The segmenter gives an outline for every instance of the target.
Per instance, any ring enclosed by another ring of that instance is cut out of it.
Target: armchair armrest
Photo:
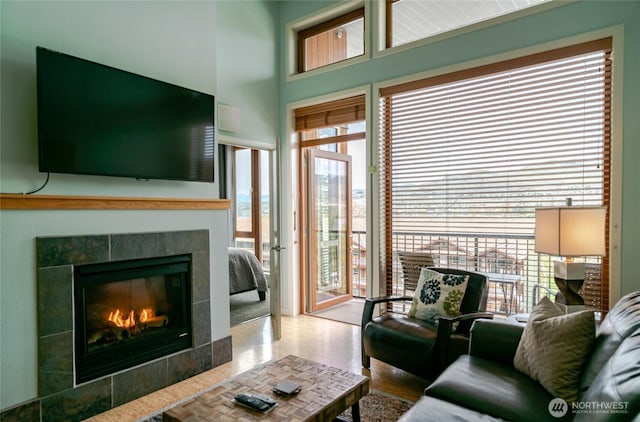
[[[471,330],[470,348],[469,355],[475,356],[509,365],[513,365],[513,359],[521,337],[524,327],[523,325],[509,323],[502,321],[477,320],[474,323]]]
[[[365,301],[362,318],[361,327],[364,331],[366,324],[372,320],[373,316],[373,312],[375,305],[383,303],[403,301],[412,301],[414,297],[408,296],[380,296],[382,297],[368,298]]]
[[[489,312],[476,312],[474,313],[463,314],[455,317],[440,317],[438,323],[436,344],[438,344],[438,362],[440,367],[438,373],[446,367],[446,363],[450,353],[450,340],[453,329],[453,324],[457,322],[481,319],[493,319],[493,314]]]
[[[438,321],[438,341],[442,340],[449,337],[453,331],[453,324],[456,322],[474,320],[482,318],[487,319],[493,319],[493,314],[490,312],[471,312],[473,313],[459,315],[455,317],[441,317]]]
[[[382,297],[367,298],[364,305],[361,324],[361,352],[362,366],[365,368],[369,368],[370,364],[370,358],[365,354],[364,337],[365,327],[373,318],[373,312],[376,305],[383,303],[405,301],[412,301],[414,297],[408,296],[380,296]]]

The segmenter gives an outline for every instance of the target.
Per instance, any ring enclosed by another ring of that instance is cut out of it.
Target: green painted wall
[[[40,186],[46,177],[37,170],[35,47],[39,45],[215,95],[216,99],[242,106],[243,120],[255,123],[246,126],[240,135],[252,139],[273,140],[276,134],[278,110],[273,104],[278,94],[276,20],[277,5],[260,1],[228,2],[179,0],[175,1],[22,1],[0,0],[0,7],[0,83],[0,193],[26,192]],[[220,339],[229,335],[228,269],[226,254],[228,239],[229,215],[226,211],[19,211],[0,210],[0,410],[37,397],[37,358],[35,248],[35,236],[141,232],[198,229],[209,229],[212,248],[211,263],[212,339]],[[207,198],[218,198],[218,184],[160,181],[138,182],[134,179],[53,174],[42,194]],[[242,72],[234,62],[240,55],[245,68],[251,58],[261,58]],[[219,42],[234,39],[242,43]]]
[[[611,280],[613,287],[622,294],[640,288],[640,262],[636,254],[640,253],[640,223],[636,217],[640,202],[640,169],[636,162],[640,154],[640,64],[640,1],[577,1],[471,32],[386,55],[372,54],[363,62],[307,77],[288,80],[285,75],[286,55],[281,55],[281,85],[280,90],[282,139],[287,139],[288,134],[286,113],[288,104],[366,85],[374,89],[374,84],[416,74],[483,59],[616,26],[623,25],[624,45],[615,53],[617,66],[622,66],[623,98],[619,98],[621,106],[613,110],[622,126],[613,129],[621,136],[623,152],[621,163],[614,163],[614,172],[619,170],[622,163],[622,181],[614,199],[620,206],[620,219],[615,220],[612,230],[617,233],[618,241],[612,247],[612,265],[616,265],[620,277]],[[286,25],[308,17],[332,5],[338,5],[344,2],[289,1],[281,3],[280,16],[280,47],[283,52],[286,47]],[[372,32],[369,41],[373,44],[377,18],[377,1],[365,1],[372,18],[367,24]],[[377,141],[375,130],[370,128],[374,145]],[[376,104],[371,104],[373,114],[377,112]],[[293,237],[290,230],[285,236]],[[285,215],[285,219],[291,219],[291,215]],[[284,224],[285,229],[291,225]]]
[[[278,55],[274,42],[278,35],[277,21],[278,15],[277,2],[245,1],[222,1],[217,4],[216,40],[217,44],[217,102],[240,109],[240,130],[232,132],[219,131],[219,139],[224,142],[260,145],[261,148],[275,148],[279,110],[277,61]]]
[[[35,49],[38,45],[150,77],[212,94],[216,91],[215,3],[188,2],[32,1],[2,1],[2,88],[1,192],[24,192],[37,187],[44,181],[44,175],[37,173],[37,134],[35,107]],[[139,182],[131,179],[52,174],[49,186],[40,193],[61,194],[197,197],[217,197],[217,184],[157,181]]]

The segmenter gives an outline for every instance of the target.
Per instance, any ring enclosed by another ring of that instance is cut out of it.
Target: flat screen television
[[[82,59],[41,47],[36,48],[39,171],[45,172],[130,177],[138,179],[158,179],[209,182],[214,182],[214,96]]]

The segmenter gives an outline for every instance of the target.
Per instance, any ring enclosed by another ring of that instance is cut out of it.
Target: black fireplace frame
[[[192,298],[192,255],[177,255],[160,257],[81,265],[74,267],[75,373],[76,383],[83,383],[130,368],[161,357],[193,347]],[[178,300],[183,304],[180,326],[165,329],[161,334],[139,338],[134,341],[113,345],[101,350],[89,350],[86,331],[87,309],[85,290],[95,285],[148,276],[170,274],[181,273],[181,296]]]

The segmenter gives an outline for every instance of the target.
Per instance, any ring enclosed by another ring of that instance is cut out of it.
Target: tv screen
[[[130,177],[140,179],[159,179],[214,182],[214,96],[120,70],[41,47],[36,47],[39,171],[46,172]]]

